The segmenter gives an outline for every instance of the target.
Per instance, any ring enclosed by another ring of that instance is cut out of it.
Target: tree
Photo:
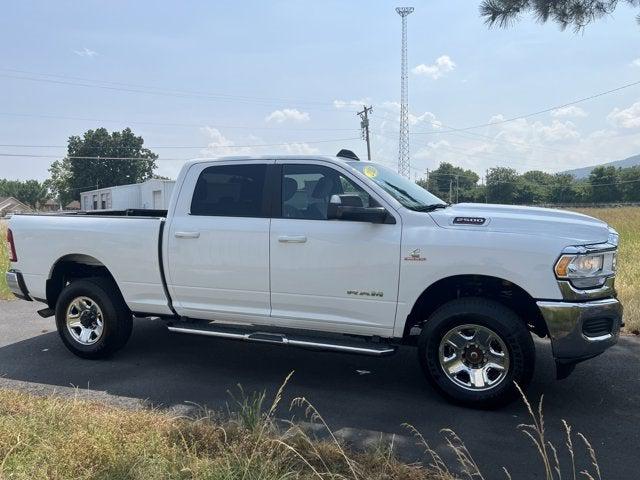
[[[625,3],[634,7],[640,6],[640,0],[483,0],[480,6],[480,13],[489,26],[507,27],[519,19],[522,13],[532,13],[538,22],[545,23],[550,20],[557,23],[563,31],[570,26],[577,32],[596,20],[611,14],[620,3]],[[640,14],[636,19],[640,24]]]
[[[62,160],[53,162],[49,170],[51,177],[47,184],[58,196],[63,204],[79,199],[80,192],[97,188],[127,184],[138,183],[152,177],[158,155],[143,147],[144,139],[136,135],[128,128],[120,132],[109,133],[105,128],[86,131],[83,136],[73,136],[69,138],[67,156]]]
[[[621,182],[619,186],[622,201],[629,202],[636,202],[640,201],[640,164],[632,167],[626,168],[619,170],[618,175],[619,181]]]
[[[566,173],[559,173],[552,176],[548,195],[549,202],[561,204],[566,203],[573,203],[577,201],[577,194],[574,177],[570,174]]]
[[[515,196],[518,177],[517,172],[513,169],[505,167],[496,167],[490,169],[487,175],[486,182],[486,187],[487,201],[490,203],[500,203],[511,204],[515,203],[516,195]]]
[[[551,174],[537,170],[526,172],[520,176],[516,182],[516,190],[514,193],[514,201],[518,204],[539,204],[548,202],[550,185],[553,177]]]
[[[590,174],[588,180],[591,190],[591,201],[595,203],[620,201],[620,197],[618,185],[618,170],[613,166],[598,166],[593,169]]]
[[[475,172],[458,167],[446,162],[442,162],[437,169],[430,172],[428,185],[424,180],[417,182],[435,195],[443,199],[448,201],[450,193],[452,202],[461,201],[459,202],[470,201],[477,184],[479,177]]]
[[[38,208],[38,206],[43,204],[49,197],[49,193],[45,183],[41,183],[36,180],[28,180],[24,181],[0,179],[0,197],[13,197],[30,206],[33,208]]]

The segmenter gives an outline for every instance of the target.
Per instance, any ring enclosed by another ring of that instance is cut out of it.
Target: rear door
[[[274,161],[213,162],[204,164],[194,164],[186,174],[172,219],[167,231],[167,246],[168,282],[176,311],[183,316],[208,319],[242,319],[253,317],[268,319],[270,312],[269,267],[269,197],[267,177],[268,164]]]
[[[272,317],[281,319],[283,325],[331,331],[386,335],[390,333],[394,325],[398,288],[401,234],[400,216],[391,211],[396,218],[396,224],[379,224],[341,220],[327,220],[327,205],[332,195],[349,193],[360,196],[364,206],[381,206],[382,199],[373,196],[357,179],[349,176],[348,171],[332,164],[319,161],[302,161],[278,160],[281,187],[271,225],[271,287]]]

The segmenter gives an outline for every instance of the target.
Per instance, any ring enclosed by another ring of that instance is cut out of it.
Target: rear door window
[[[246,164],[242,165],[229,165],[211,166],[204,169],[197,180],[191,204],[191,214],[205,216],[256,217],[268,217],[268,212],[266,207],[265,190],[266,164]]]

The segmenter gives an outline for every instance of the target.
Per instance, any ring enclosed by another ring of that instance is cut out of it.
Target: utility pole
[[[402,19],[401,67],[401,88],[400,111],[399,147],[398,166],[398,173],[403,176],[410,178],[410,173],[411,169],[409,151],[409,123],[408,116],[409,112],[408,101],[408,76],[407,53],[407,22],[406,17],[414,11],[414,7],[399,7],[395,9]]]
[[[371,159],[370,140],[369,125],[369,121],[368,114],[372,113],[372,106],[366,107],[368,106],[363,105],[363,110],[357,113],[361,119],[361,127],[363,139],[366,141],[367,149],[367,157],[370,162]]]
[[[449,202],[451,205],[452,201],[452,187],[453,179],[450,178],[449,193]]]

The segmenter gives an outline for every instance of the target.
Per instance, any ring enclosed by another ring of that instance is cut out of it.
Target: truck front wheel
[[[121,295],[113,281],[107,278],[95,277],[75,281],[66,286],[61,293],[56,304],[56,323],[58,332],[64,344],[71,352],[80,357],[90,359],[106,358],[124,346],[130,337],[132,330],[132,317]]]
[[[524,390],[531,380],[535,364],[535,348],[532,338],[523,321],[511,310],[496,301],[479,298],[461,298],[447,303],[439,308],[426,320],[418,342],[419,359],[424,372],[432,385],[449,400],[470,406],[482,408],[491,408],[503,405],[518,397],[516,383]]]

